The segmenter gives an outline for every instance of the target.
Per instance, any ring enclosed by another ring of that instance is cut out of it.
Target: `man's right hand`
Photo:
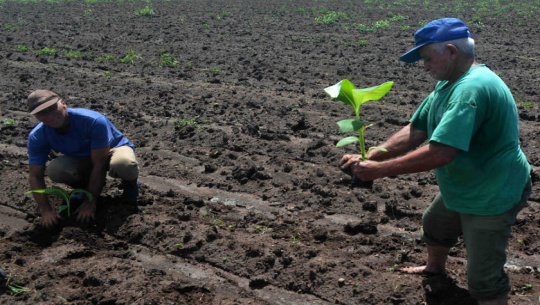
[[[59,217],[58,213],[52,208],[49,207],[49,208],[41,210],[42,223],[44,227],[50,228],[54,226],[58,223]]]

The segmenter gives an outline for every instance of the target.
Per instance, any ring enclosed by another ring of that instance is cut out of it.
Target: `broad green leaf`
[[[347,120],[342,120],[338,122],[337,123],[340,128],[340,132],[344,133],[348,132],[352,132],[360,130],[365,123],[362,121],[354,119],[345,119]]]
[[[325,88],[324,91],[334,99],[342,102],[351,106],[356,107],[353,95],[354,86],[348,79],[344,79],[336,84],[330,87]]]
[[[347,137],[339,141],[336,145],[336,147],[339,147],[351,144],[359,141],[358,137],[350,136],[352,137]]]
[[[59,208],[59,212],[61,212],[67,209],[68,209],[68,205],[60,205]],[[70,216],[69,214],[68,216]]]
[[[358,89],[353,89],[353,97],[356,105],[360,105],[368,101],[378,100],[386,95],[391,89],[394,83],[390,81],[391,82],[386,82],[378,86],[368,88]]]

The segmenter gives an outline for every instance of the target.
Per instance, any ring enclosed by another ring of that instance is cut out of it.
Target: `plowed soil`
[[[140,1],[24,1],[0,1],[0,263],[10,281],[1,283],[0,304],[476,304],[466,289],[466,253],[462,242],[451,250],[447,277],[425,277],[401,274],[397,268],[426,263],[425,245],[419,241],[422,213],[439,190],[432,172],[376,180],[371,189],[352,188],[350,178],[336,167],[341,155],[359,150],[352,146],[338,148],[334,146],[342,137],[335,122],[355,115],[350,107],[330,99],[322,90],[347,77],[358,89],[394,80],[394,87],[384,99],[363,105],[362,118],[375,125],[366,131],[367,146],[374,146],[402,127],[436,83],[418,64],[403,64],[397,58],[414,44],[413,35],[420,23],[442,17],[458,17],[467,22],[477,43],[477,59],[497,72],[513,91],[520,116],[521,145],[534,169],[540,167],[539,110],[540,32],[535,1],[490,1],[465,3],[461,1],[306,1],[266,0],[192,1],[180,0],[149,3]],[[119,182],[109,179],[99,202],[96,222],[84,226],[68,218],[51,231],[42,228],[36,205],[28,194],[27,135],[38,122],[26,113],[26,96],[35,89],[50,89],[64,97],[69,107],[81,107],[103,112],[136,146],[140,167],[141,195],[136,206],[120,200]],[[539,184],[535,184],[529,204],[520,214],[509,245],[507,270],[512,286],[510,304],[537,304],[540,291]],[[327,24],[323,18],[333,11],[347,15]],[[148,5],[154,16],[138,16],[134,13]],[[29,290],[16,294],[8,290],[16,284]],[[42,55],[44,48],[55,49],[55,55]],[[132,49],[133,61],[120,62]]]

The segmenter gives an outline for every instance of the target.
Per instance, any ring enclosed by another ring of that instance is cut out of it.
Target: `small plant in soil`
[[[151,17],[155,15],[155,13],[151,6],[146,6],[145,8],[138,10],[137,10],[133,13],[137,16]]]
[[[44,48],[35,52],[36,54],[42,56],[40,55],[52,56],[56,54],[56,50],[55,48],[49,49],[48,47],[44,47]]]
[[[360,117],[360,108],[362,104],[369,101],[378,100],[387,94],[390,89],[392,88],[393,82],[387,82],[374,87],[359,89],[355,89],[353,84],[349,80],[345,79],[330,87],[325,88],[324,90],[330,97],[353,107],[356,115],[356,119],[350,119],[342,120],[337,123],[340,128],[340,132],[344,133],[353,132],[358,132],[358,137],[354,136],[347,137],[339,141],[335,147],[339,147],[355,143],[359,143],[361,151],[362,160],[366,160],[367,158],[364,139],[364,132],[366,128],[372,126],[372,124],[366,124]],[[367,152],[372,149],[378,149],[383,151],[387,151],[383,148],[375,147],[370,147]]]
[[[272,230],[273,229],[266,226],[258,225],[255,229],[259,231],[261,235],[263,235],[268,232]]]
[[[178,63],[174,57],[175,56],[166,53],[162,53],[161,56],[159,65],[162,67],[166,67],[168,66],[173,67],[177,67]]]
[[[15,123],[15,121],[11,119],[5,119],[2,121],[3,125],[7,126],[10,125],[14,125]]]
[[[15,47],[15,51],[18,52],[25,52],[29,51],[29,48],[27,46],[23,45],[18,45]]]
[[[126,55],[126,56],[119,60],[120,63],[127,64],[135,64],[135,60],[138,59],[142,58],[142,54],[134,53],[136,52],[132,49],[129,49]]]
[[[88,200],[91,201],[92,199],[92,194],[87,191],[83,189],[74,189],[70,194],[62,188],[58,186],[53,185],[50,189],[46,189],[30,190],[25,193],[32,193],[51,194],[55,195],[64,200],[64,204],[59,207],[59,213],[67,209],[67,214],[69,218],[71,216],[70,205],[70,201],[76,193],[82,193],[87,196]]]

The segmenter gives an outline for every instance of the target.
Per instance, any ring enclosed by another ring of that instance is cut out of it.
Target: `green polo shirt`
[[[438,182],[445,204],[448,208],[461,213],[481,215],[494,215],[506,212],[518,203],[530,173],[530,167],[519,145],[519,131],[517,109],[510,90],[499,77],[484,65],[477,65],[472,67],[453,84],[449,86],[447,81],[439,81],[434,90],[423,102],[410,120],[414,128],[427,132],[429,140],[448,145],[459,149],[460,151],[452,162],[435,170]]]

